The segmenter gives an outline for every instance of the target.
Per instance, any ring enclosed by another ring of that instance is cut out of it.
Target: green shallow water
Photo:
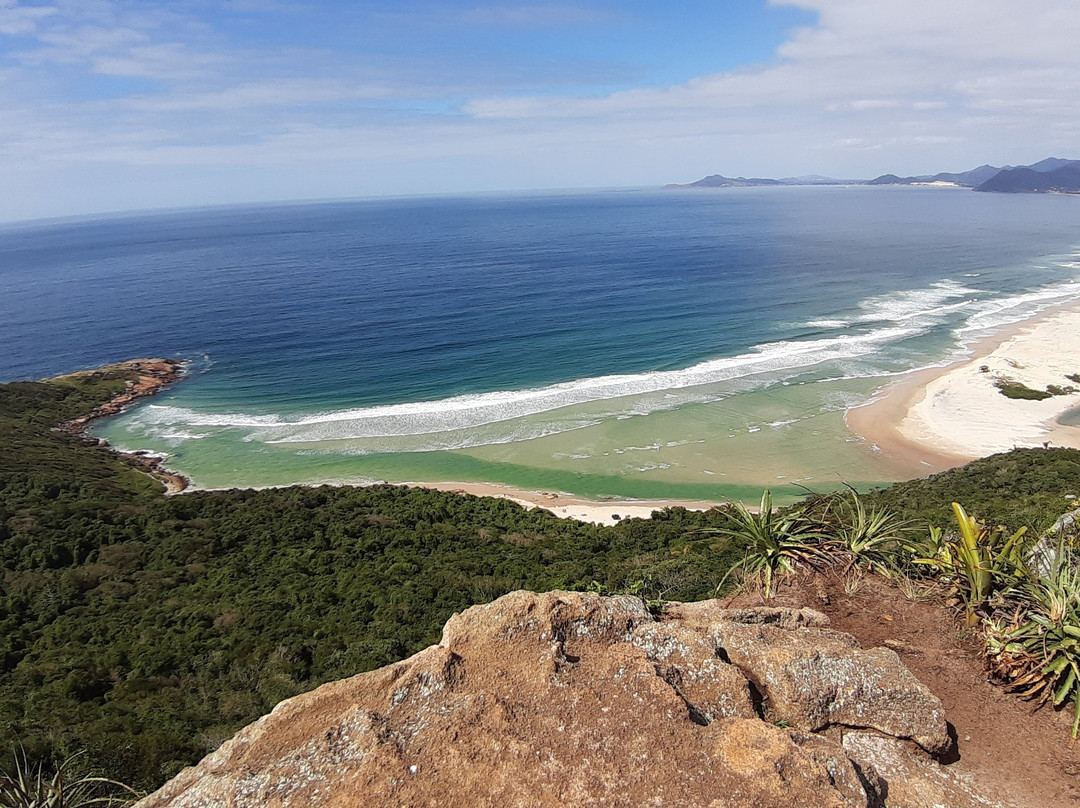
[[[538,438],[439,451],[362,452],[346,440],[311,443],[267,443],[226,432],[169,446],[165,441],[149,448],[169,454],[166,465],[191,477],[198,488],[260,487],[293,484],[362,484],[374,482],[486,482],[530,490],[557,491],[592,499],[701,500],[713,501],[728,498],[756,501],[766,486],[781,500],[797,498],[808,490],[827,491],[849,484],[863,488],[893,480],[881,470],[876,451],[848,430],[844,422],[844,409],[869,397],[881,379],[858,379],[772,386],[761,390],[726,394],[724,399],[631,416],[607,417],[592,404],[559,412],[560,421],[575,420],[588,425]],[[125,443],[123,420],[105,424],[96,431],[120,447]]]

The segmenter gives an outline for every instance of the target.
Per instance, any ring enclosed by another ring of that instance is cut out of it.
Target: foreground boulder
[[[516,592],[450,618],[440,643],[392,666],[327,685],[285,702],[139,804],[137,808],[247,806],[639,806],[769,807],[990,805],[931,756],[951,746],[940,702],[886,649],[862,650],[850,636],[829,630],[825,616],[808,609],[721,609],[716,601],[672,605],[662,617],[654,618],[637,598],[566,592]]]

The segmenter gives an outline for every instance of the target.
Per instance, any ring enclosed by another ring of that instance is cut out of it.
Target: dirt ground
[[[956,750],[943,761],[971,779],[985,796],[1025,808],[1058,808],[1080,805],[1080,743],[1070,743],[1072,708],[1057,712],[1047,707],[1033,712],[1032,706],[989,682],[976,636],[941,603],[908,600],[899,590],[873,577],[863,577],[854,592],[848,592],[839,576],[828,572],[798,578],[779,587],[769,605],[812,607],[830,616],[833,628],[854,635],[864,647],[887,646],[896,651],[911,671],[941,699],[949,722],[955,728]],[[760,605],[759,595],[740,594],[729,601],[734,606]]]

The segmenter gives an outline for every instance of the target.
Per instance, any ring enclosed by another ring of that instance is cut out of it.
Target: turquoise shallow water
[[[169,464],[205,487],[333,481],[487,481],[595,496],[711,499],[760,489],[878,482],[887,479],[874,450],[845,430],[842,413],[898,373],[950,359],[981,334],[1080,296],[1080,201],[1072,197],[980,194],[938,188],[736,188],[700,193],[621,192],[375,201],[210,210],[6,226],[0,233],[0,379],[39,377],[139,355],[177,356],[190,361],[190,378],[166,394],[96,429],[116,446],[166,453]]]

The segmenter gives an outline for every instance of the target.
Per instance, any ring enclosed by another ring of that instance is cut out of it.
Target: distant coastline
[[[886,185],[963,188],[984,192],[1011,193],[1049,193],[1080,194],[1080,161],[1051,157],[1027,166],[998,166],[985,165],[963,172],[942,172],[938,174],[900,177],[894,174],[885,174],[872,179],[839,179],[817,175],[811,175],[778,179],[755,177],[729,177],[719,174],[710,175],[689,184],[669,184],[664,186],[665,190],[679,189],[767,187],[771,186]]]

